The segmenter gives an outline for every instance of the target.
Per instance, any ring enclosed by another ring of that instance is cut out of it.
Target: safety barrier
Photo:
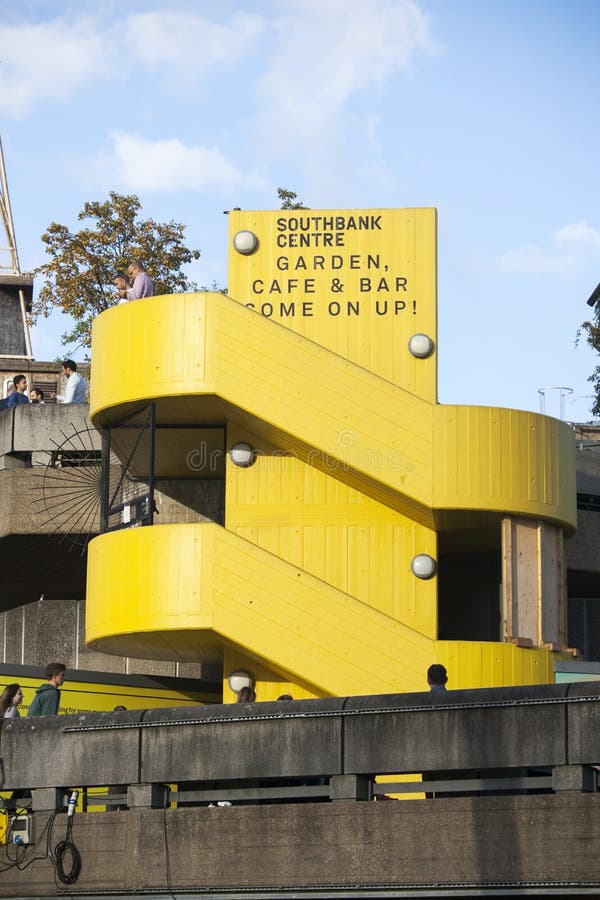
[[[416,693],[255,704],[141,710],[3,721],[0,730],[1,786],[3,791],[34,791],[34,809],[61,809],[66,789],[113,786],[110,793],[94,797],[94,803],[106,803],[110,807],[161,807],[168,803],[188,804],[342,800],[367,800],[393,791],[456,794],[479,792],[595,791],[596,736],[600,723],[600,684],[588,683],[420,694]],[[403,782],[401,777],[385,784],[375,783],[375,776],[422,773],[424,783]]]

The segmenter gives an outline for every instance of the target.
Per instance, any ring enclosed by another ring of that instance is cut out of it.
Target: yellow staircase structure
[[[390,240],[407,246],[402,275],[423,302],[396,299],[398,315],[391,324],[371,305],[360,322],[351,317],[333,331],[330,320],[340,304],[335,298],[318,315],[288,321],[291,299],[278,322],[269,309],[258,310],[251,293],[282,282],[269,276],[283,266],[311,266],[304,249],[267,252],[269,238],[291,240],[292,213],[231,214],[232,235],[258,232],[265,257],[234,258],[229,283],[236,300],[215,292],[155,297],[111,308],[96,320],[93,331],[91,413],[96,426],[110,426],[152,402],[158,426],[223,426],[228,448],[241,440],[256,449],[255,464],[241,469],[226,458],[224,523],[182,523],[108,532],[90,542],[86,631],[88,643],[104,651],[158,659],[224,661],[225,673],[238,666],[250,669],[259,683],[259,699],[270,699],[287,690],[299,697],[425,689],[425,672],[431,661],[446,663],[453,688],[552,681],[553,652],[564,643],[560,566],[561,535],[575,526],[574,445],[570,428],[555,419],[517,410],[439,405],[435,398],[435,358],[415,359],[406,351],[406,338],[419,326],[435,336],[435,253],[430,249],[434,211],[383,211],[362,221],[389,229]],[[441,543],[475,552],[489,541],[499,549],[502,536],[503,612],[496,640],[439,640],[439,578],[417,579],[410,566],[417,553],[437,559]],[[373,245],[356,253],[335,248],[310,255],[317,272],[304,284],[306,304],[331,260],[351,278],[326,273],[331,285],[351,287],[355,265],[383,264]],[[533,528],[537,551],[525,565],[518,553]],[[410,269],[421,228],[429,237],[428,251]],[[381,359],[368,340],[402,360]],[[331,219],[314,215],[315,227],[325,227]],[[536,603],[526,596],[535,581]]]

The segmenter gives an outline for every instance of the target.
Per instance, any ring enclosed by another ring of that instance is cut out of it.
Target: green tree
[[[583,322],[580,331],[583,330],[586,334],[586,342],[590,346],[598,353],[600,353],[600,284],[599,284],[588,302],[592,305],[593,302],[593,319]],[[591,412],[595,416],[600,415],[600,365],[597,365],[588,379],[592,384],[594,389],[594,401]]]
[[[35,324],[40,317],[47,317],[55,309],[70,315],[74,321],[74,328],[62,335],[61,344],[78,349],[91,347],[91,323],[99,313],[119,302],[113,280],[118,270],[125,270],[131,260],[140,260],[155,282],[157,295],[196,289],[182,271],[182,266],[200,257],[200,251],[186,248],[183,239],[185,226],[175,222],[161,223],[140,217],[141,204],[137,195],[121,195],[111,191],[106,202],[87,202],[77,218],[87,225],[73,233],[66,226],[53,222],[42,236],[49,260],[37,268],[33,274],[44,278],[42,288],[32,307],[31,323]]]
[[[301,201],[297,201],[297,193],[280,187],[277,190],[278,199],[281,201],[281,210],[308,209]]]

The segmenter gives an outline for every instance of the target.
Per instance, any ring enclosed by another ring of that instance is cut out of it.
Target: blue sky
[[[577,328],[590,311],[585,301],[600,279],[599,68],[600,3],[593,0],[311,0],[126,2],[0,0],[0,125],[21,267],[29,271],[44,260],[41,235],[51,220],[73,227],[85,200],[105,200],[109,190],[139,194],[146,216],[185,223],[187,243],[203,252],[188,274],[200,284],[227,283],[227,219],[222,210],[274,208],[278,185],[292,189],[312,208],[436,206],[439,226],[439,401],[538,409],[538,387],[570,386],[565,416],[572,421],[589,421],[591,385],[586,381],[598,359],[586,345],[574,346]],[[65,324],[57,314],[32,330],[33,351],[38,360],[57,357]],[[546,411],[558,415],[558,397],[549,393]]]

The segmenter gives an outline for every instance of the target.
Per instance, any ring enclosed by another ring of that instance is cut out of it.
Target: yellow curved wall
[[[223,661],[225,670],[250,667],[260,685],[260,700],[291,692],[296,697],[425,689],[425,669],[434,661],[446,664],[452,688],[552,681],[552,653],[545,647],[527,649],[509,642],[438,641],[438,577],[419,581],[409,567],[417,552],[438,556],[440,536],[484,532],[499,535],[502,519],[541,521],[568,533],[575,527],[574,442],[568,425],[534,413],[486,407],[444,406],[436,403],[437,352],[422,361],[408,354],[407,338],[419,329],[436,340],[435,212],[378,210],[362,217],[346,211],[342,220],[311,213],[325,228],[343,220],[342,250],[309,252],[286,247],[283,258],[278,242],[293,240],[293,214],[237,213],[230,216],[231,234],[246,227],[259,234],[259,251],[244,259],[232,252],[229,279],[235,300],[214,292],[150,298],[114,307],[98,317],[93,327],[91,413],[96,426],[108,425],[152,401],[158,424],[219,424],[226,429],[227,445],[246,440],[259,452],[253,467],[242,469],[225,462],[225,527],[210,524],[154,526],[105,534],[91,541],[88,560],[87,641],[104,651],[151,658]],[[277,315],[260,315],[256,301],[269,284],[277,291],[285,285],[290,294]],[[290,314],[300,266],[316,269],[301,278],[311,315]],[[360,299],[360,313],[332,318],[331,302],[342,293]],[[284,257],[293,269],[292,280],[267,280],[270,269],[277,273]],[[393,306],[382,316],[382,292],[401,283]],[[350,222],[364,222],[365,233],[351,234]],[[372,297],[360,292],[367,281],[378,287]],[[345,268],[343,279],[336,275],[337,258]]]
[[[219,660],[223,646],[238,651],[231,659],[246,662],[255,673],[275,672],[279,692],[291,690],[298,697],[425,690],[424,674],[432,660],[447,664],[452,688],[551,681],[552,654],[546,649],[528,650],[508,644],[435,641],[312,576],[268,552],[214,524],[182,524],[128,529],[102,535],[89,544],[86,628],[87,642],[97,650],[144,657],[185,661]],[[260,699],[269,699],[265,689]]]
[[[456,510],[498,511],[547,519],[569,527],[575,527],[574,444],[569,427],[560,421],[529,412],[481,407],[441,406],[425,401],[217,293],[151,298],[109,309],[95,321],[93,333],[93,369],[90,402],[92,420],[98,425],[118,419],[135,404],[158,400],[158,421],[177,421],[182,414],[174,400],[185,400],[184,416],[193,418],[251,423],[254,431],[314,466],[425,525],[435,526],[437,510]]]

